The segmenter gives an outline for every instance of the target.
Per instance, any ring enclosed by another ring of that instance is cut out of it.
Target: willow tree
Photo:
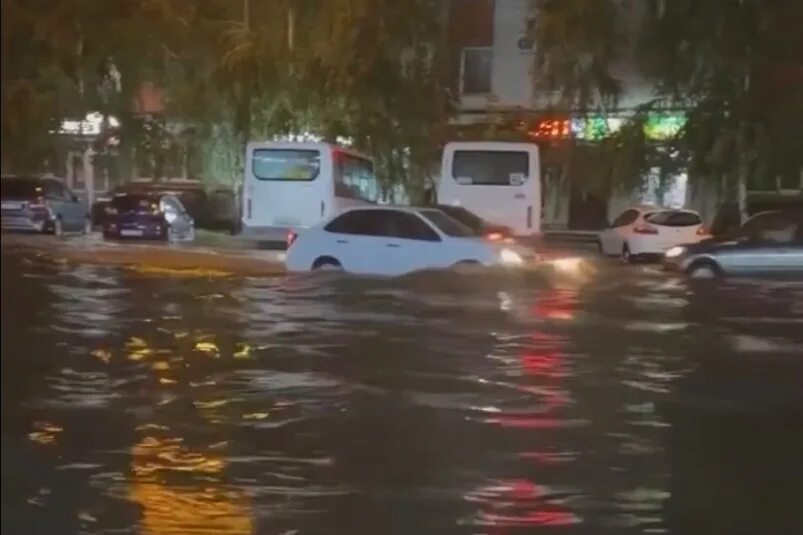
[[[618,111],[619,101],[623,91],[623,81],[616,76],[616,68],[628,59],[632,42],[629,30],[627,6],[616,0],[531,0],[534,23],[531,29],[531,36],[535,44],[535,88],[538,95],[553,95],[549,103],[550,111],[564,117],[607,117]],[[618,132],[608,132],[609,137],[602,142],[578,142],[572,139],[559,142],[565,153],[567,164],[564,168],[564,177],[582,177],[582,189],[587,192],[596,192],[604,195],[617,188],[629,189],[638,184],[637,179],[648,165],[648,156],[642,151],[647,145],[643,132],[643,110],[635,112],[629,122]]]
[[[736,200],[744,214],[748,180],[773,181],[780,175],[790,175],[798,180],[803,166],[803,80],[800,75],[803,40],[799,25],[803,17],[803,3],[778,0],[654,0],[642,27],[641,68],[655,82],[662,97],[689,108],[689,122],[681,137],[681,147],[688,156],[692,173],[715,181],[729,199]]]

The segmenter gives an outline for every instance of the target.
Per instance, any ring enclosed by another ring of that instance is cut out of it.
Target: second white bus
[[[284,241],[290,231],[298,231],[317,224],[326,218],[352,205],[377,202],[381,192],[375,176],[373,163],[371,159],[357,152],[335,145],[324,143],[286,142],[249,142],[246,150],[245,173],[242,199],[243,205],[242,225],[243,233],[255,235],[267,241]]]
[[[443,152],[441,171],[437,191],[437,203],[444,205],[460,205],[491,223],[509,227],[518,236],[531,236],[541,233],[541,186],[539,152],[537,145],[530,143],[496,142],[451,142],[446,145]]]

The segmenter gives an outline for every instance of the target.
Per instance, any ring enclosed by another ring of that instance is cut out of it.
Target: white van
[[[498,142],[451,142],[446,145],[443,152],[442,165],[437,192],[437,204],[461,206],[494,224],[508,226],[518,236],[530,236],[541,232],[541,188],[539,150],[536,144],[528,143]]]
[[[256,235],[268,241],[284,241],[290,231],[303,230],[350,206],[375,202],[380,197],[380,189],[375,176],[373,163],[371,159],[354,151],[326,143],[286,142],[249,142],[246,150],[242,221],[243,233]]]

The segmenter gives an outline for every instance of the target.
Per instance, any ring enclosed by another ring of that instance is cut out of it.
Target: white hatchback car
[[[698,213],[693,211],[664,208],[652,206],[641,206],[627,209],[618,216],[609,227],[600,234],[599,241],[600,252],[605,255],[620,255],[624,261],[631,262],[641,256],[656,255],[663,255],[666,250],[678,245],[695,243],[709,236]]]
[[[535,253],[520,247],[487,242],[463,225],[437,209],[394,206],[351,207],[324,223],[289,237],[286,264],[289,271],[304,271],[324,269],[336,269],[358,274],[397,276],[422,269],[442,269],[467,264],[489,266],[498,265],[519,266],[536,258]]]

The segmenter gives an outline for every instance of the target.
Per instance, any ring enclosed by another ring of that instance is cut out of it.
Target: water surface
[[[2,267],[2,526],[14,533],[561,533],[783,534],[801,532],[803,453],[803,284],[752,282],[691,286],[648,269],[604,265],[590,280],[532,276],[425,274],[394,281],[328,277],[191,277],[149,276],[115,267],[75,266],[46,261],[26,249],[3,247]]]

